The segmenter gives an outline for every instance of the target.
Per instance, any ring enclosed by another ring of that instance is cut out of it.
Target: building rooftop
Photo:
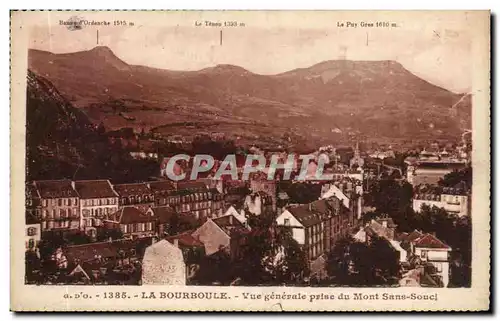
[[[109,180],[83,180],[81,181],[75,181],[75,188],[78,194],[82,199],[105,198],[114,197],[118,197],[118,195],[113,189]]]
[[[35,181],[34,185],[37,191],[41,198],[58,198],[77,197],[79,196],[77,192],[73,188],[71,180],[63,179],[65,180],[47,180]]]
[[[126,197],[138,195],[145,195],[150,194],[153,192],[152,191],[146,183],[133,183],[131,184],[117,184],[113,186],[115,191],[117,192],[120,197]]]
[[[158,181],[152,181],[147,183],[150,189],[155,193],[161,193],[173,191],[176,189],[174,183],[170,181],[164,180],[160,180]]]
[[[195,230],[189,230],[176,235],[166,237],[165,239],[171,243],[174,244],[175,240],[178,240],[178,243],[180,247],[204,247],[204,245],[199,239],[195,238],[192,234]]]
[[[446,244],[433,235],[431,234],[425,234],[414,240],[415,247],[431,248],[438,249],[444,249],[451,250],[451,247]]]
[[[148,215],[137,208],[132,206],[124,207],[113,214],[113,215],[117,220],[120,224],[126,224],[141,223],[152,222],[155,218],[149,215]]]

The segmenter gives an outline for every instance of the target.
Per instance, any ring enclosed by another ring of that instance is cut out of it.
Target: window
[[[429,252],[425,250],[421,250],[421,256],[420,254],[421,258],[427,258],[428,253]]]
[[[440,263],[435,263],[435,267],[437,272],[440,273],[442,272],[442,264]]]
[[[137,196],[137,203],[141,203],[142,199],[141,200],[141,196]]]
[[[34,239],[29,239],[28,248],[33,249],[35,247],[35,243]]]
[[[286,218],[284,220],[284,225],[286,226],[290,226],[290,219]]]
[[[43,206],[46,207],[47,207],[48,203],[48,200],[44,199],[42,202]]]
[[[36,228],[34,227],[29,227],[27,230],[27,232],[28,236],[32,236],[36,235]]]
[[[77,209],[75,208],[74,207],[72,211],[73,217],[77,217]]]

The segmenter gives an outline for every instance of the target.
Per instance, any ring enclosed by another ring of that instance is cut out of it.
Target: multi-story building
[[[224,210],[224,195],[215,188],[209,189],[206,184],[200,181],[178,182],[177,186],[161,181],[156,182],[150,182],[149,185],[155,195],[155,202],[157,206],[170,206],[178,213],[184,215],[190,215],[199,220],[204,220],[205,218],[216,217],[222,215]]]
[[[469,196],[464,189],[457,188],[437,187],[419,186],[415,188],[415,192],[413,200],[413,207],[414,211],[419,212],[424,204],[430,207],[436,206],[443,209],[450,214],[454,214],[460,216],[466,216],[470,215],[470,207]]]
[[[119,207],[130,206],[134,206],[138,208],[143,211],[147,211],[151,207],[155,205],[154,200],[154,193],[146,183],[134,183],[130,184],[115,184],[113,187],[119,196]]]
[[[408,157],[404,162],[408,165],[407,170],[407,181],[414,186],[422,184],[437,184],[445,175],[457,170],[465,169],[467,165],[467,160],[457,159],[424,160],[408,159]]]
[[[291,230],[292,237],[301,245],[306,253],[307,257],[311,262],[332,248],[337,240],[351,232],[356,227],[352,225],[355,215],[338,197],[330,197],[332,198],[319,200],[308,204],[288,206],[276,219],[277,226],[287,228]]]
[[[83,228],[90,227],[94,227],[102,225],[103,220],[109,220],[109,216],[118,210],[119,198],[118,194],[114,190],[109,180],[85,180],[81,181],[75,181],[74,186],[77,193],[80,197],[81,225]]]
[[[113,214],[109,215],[109,219],[114,222],[118,223],[123,234],[124,238],[130,238],[134,239],[136,238],[151,237],[156,235],[156,218],[149,213],[142,212],[141,210],[135,207],[131,206],[123,207]]]
[[[448,287],[450,276],[450,253],[453,249],[432,234],[425,234],[416,230],[410,234],[404,233],[398,237],[402,245],[414,259],[412,261],[418,262],[417,266],[424,267],[420,274],[427,274],[434,280],[437,286]]]
[[[353,225],[356,225],[358,220],[360,220],[362,216],[363,202],[363,192],[362,181],[346,177],[341,178],[343,179],[333,181],[329,183],[323,184],[321,192],[321,199],[327,199],[332,197],[336,197],[341,200],[345,207],[349,208],[355,215],[352,222],[349,222]]]
[[[45,180],[33,182],[33,188],[30,188],[31,192],[29,196],[32,199],[26,201],[31,204],[30,209],[35,211],[35,213],[40,220],[42,232],[46,231],[57,230],[62,231],[80,228],[80,210],[79,195],[75,190],[73,184],[70,180]]]

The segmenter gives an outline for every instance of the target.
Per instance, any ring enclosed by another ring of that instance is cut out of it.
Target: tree
[[[468,191],[472,189],[472,168],[473,167],[469,166],[464,169],[460,170],[456,170],[452,172],[445,175],[444,178],[440,179],[438,183],[439,185],[447,187],[455,187],[463,182]]]
[[[354,243],[354,239],[352,237],[348,236],[337,241],[334,246],[331,252],[328,253],[327,258],[327,274],[331,277],[334,284],[344,285],[344,284],[348,285],[350,282],[350,275],[351,277],[350,268],[351,264],[350,249],[351,245]]]
[[[328,273],[331,278],[331,283],[337,285],[359,286],[392,285],[399,276],[399,259],[398,254],[385,239],[380,238],[376,236],[372,236],[368,244],[355,241],[352,237],[347,237],[339,240],[329,254],[327,262],[327,269]]]

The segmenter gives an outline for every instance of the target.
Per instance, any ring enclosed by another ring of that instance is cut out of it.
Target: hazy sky
[[[343,56],[353,60],[395,60],[417,75],[435,84],[456,92],[467,91],[471,89],[471,36],[470,27],[467,23],[467,16],[455,15],[442,19],[437,16],[397,19],[398,28],[360,28],[359,23],[368,19],[339,16],[329,20],[322,16],[325,23],[312,24],[312,20],[282,23],[262,16],[258,23],[242,15],[246,27],[224,28],[222,45],[220,45],[220,27],[194,27],[195,21],[204,22],[205,17],[179,18],[177,22],[171,19],[165,25],[156,19],[154,24],[149,24],[142,18],[131,27],[102,27],[88,26],[76,31],[70,31],[57,23],[57,17],[50,16],[45,24],[40,24],[33,28],[30,39],[30,47],[60,53],[87,50],[97,45],[97,30],[99,30],[99,45],[109,46],[116,55],[127,63],[176,70],[196,70],[220,64],[234,64],[259,74],[274,74],[297,68],[308,67],[321,61],[337,59]],[[358,28],[339,28],[336,23],[349,21],[358,22]],[[94,19],[87,15],[84,19]]]

